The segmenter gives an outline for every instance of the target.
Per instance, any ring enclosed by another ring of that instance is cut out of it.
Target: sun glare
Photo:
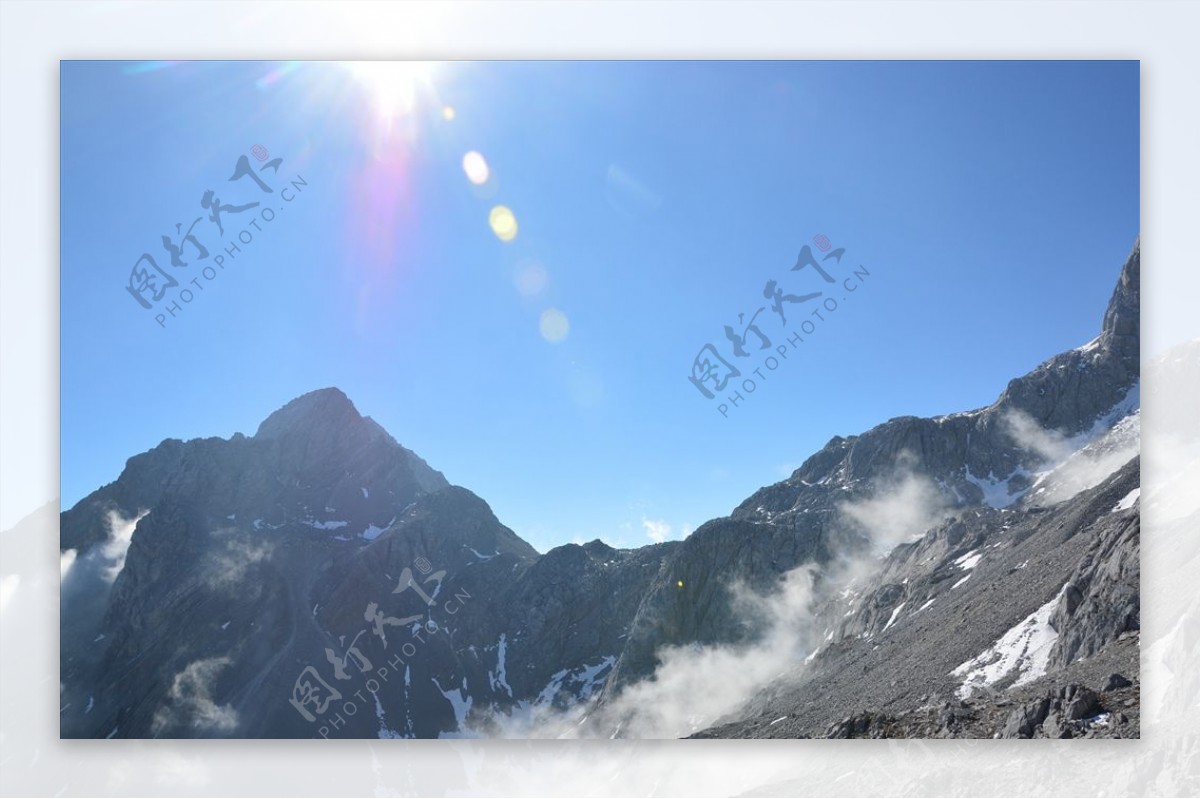
[[[356,62],[343,62],[343,66],[363,85],[370,94],[373,106],[382,119],[389,120],[414,110],[420,92],[431,89],[431,78],[437,62],[409,61],[360,61]]]

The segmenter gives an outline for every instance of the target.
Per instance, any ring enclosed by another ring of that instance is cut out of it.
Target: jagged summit
[[[1120,357],[1136,359],[1139,355],[1140,339],[1140,242],[1139,238],[1121,271],[1117,284],[1103,318],[1102,333],[1098,342],[1101,348],[1112,351]]]
[[[298,397],[271,414],[260,425],[254,437],[259,439],[276,438],[294,431],[302,430],[314,424],[333,426],[349,426],[364,419],[346,394],[336,387],[328,387],[309,392]]]
[[[424,495],[450,486],[445,477],[399,443],[371,418],[362,416],[344,392],[332,387],[309,392],[291,401],[264,420],[253,437],[212,438],[183,441],[168,439],[150,451],[131,457],[119,478],[88,496],[62,515],[60,548],[81,551],[107,538],[110,512],[129,519],[167,500],[192,504],[219,518],[247,518],[275,528],[292,523],[345,526],[355,532],[382,529],[405,507]]]
[[[1029,485],[1029,477],[1041,467],[1046,455],[1016,433],[1021,424],[1067,438],[1088,436],[1110,427],[1137,407],[1140,372],[1139,349],[1140,244],[1136,244],[1122,267],[1097,337],[1083,346],[1054,355],[1029,373],[1011,380],[996,401],[986,408],[929,418],[907,416],[891,419],[859,435],[834,438],[784,481],[759,490],[735,509],[732,515],[739,518],[772,518],[782,513],[809,511],[828,507],[828,499],[851,487],[865,487],[895,472],[899,458],[905,458],[912,470],[933,478],[955,502],[1002,506],[1016,500]]]

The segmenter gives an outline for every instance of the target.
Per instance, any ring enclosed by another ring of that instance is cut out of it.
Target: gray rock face
[[[1122,675],[1114,672],[1107,680],[1102,690],[1108,692],[1130,687],[1133,683]]]
[[[1140,503],[1135,501],[1129,508],[1121,512],[1126,518],[1126,524],[1105,526],[1092,543],[1068,581],[1063,600],[1058,606],[1051,622],[1059,636],[1050,655],[1050,666],[1061,667],[1080,658],[1090,657],[1123,634],[1140,629]]]
[[[1055,629],[1058,611],[1067,606],[1065,587],[1077,572],[1087,572],[1090,554],[1136,530],[1136,508],[1115,512],[1111,509],[1139,483],[1136,458],[1096,487],[1049,509],[1030,504],[1005,509],[977,508],[958,513],[914,542],[897,546],[856,590],[819,608],[827,635],[808,665],[795,664],[793,671],[748,704],[743,721],[728,720],[717,729],[721,737],[819,737],[827,734],[828,721],[866,712],[897,717],[888,734],[954,735],[1028,737],[1045,716],[1029,721],[1034,708],[1006,708],[1006,695],[1030,680],[1032,686],[1093,662],[1101,663],[1096,673],[1086,672],[1087,685],[1103,689],[1114,664],[1105,662],[1106,652],[1126,646],[1128,634],[1110,615],[1075,619],[1083,605],[1078,603],[1061,630]],[[1059,642],[1072,640],[1073,630],[1085,631],[1096,651],[1059,663],[1054,658]],[[1095,607],[1122,608],[1123,588],[1106,598],[1097,582],[1094,595]],[[933,695],[951,710],[943,715],[922,709]],[[787,716],[787,720],[767,728],[755,725],[754,719]],[[1045,658],[1043,667],[1027,650],[1041,640]],[[1137,669],[1136,645],[1131,660],[1118,662]],[[965,714],[953,710],[965,699]],[[1137,734],[1126,726],[1123,737]]]
[[[138,520],[115,583],[76,569],[64,584],[63,691],[73,709],[61,721],[64,736],[127,736],[376,737],[381,734],[432,737],[461,728],[467,707],[512,711],[523,703],[567,706],[597,694],[625,640],[638,605],[675,544],[620,551],[598,541],[539,554],[495,518],[487,504],[466,489],[455,487],[357,411],[339,390],[322,390],[297,399],[265,420],[254,437],[171,442],[131,459],[121,477],[63,515],[63,547],[92,556],[107,546],[110,512]],[[325,682],[308,681],[339,700],[318,713],[319,701],[306,705],[311,721],[290,701],[308,666]]]
[[[330,388],[303,395],[269,417],[251,439],[239,434],[230,439],[166,440],[152,450],[129,459],[119,479],[91,494],[61,516],[60,549],[81,552],[108,538],[108,514],[114,511],[127,519],[177,496],[200,504],[214,515],[275,526],[289,520],[308,520],[316,524],[343,521],[356,533],[370,525],[384,525],[419,496],[447,486],[445,478],[414,454],[400,446],[375,421],[361,416],[341,391]]]
[[[1007,738],[1029,738],[1040,737],[1060,739],[1078,737],[1091,737],[1089,725],[1079,723],[1095,719],[1105,711],[1100,696],[1094,691],[1082,685],[1068,684],[1014,710],[1010,716],[1000,737]]]
[[[817,651],[800,656],[729,718],[711,720],[704,737],[1137,736],[1138,463],[1126,456],[1136,433],[1139,250],[1124,265],[1095,342],[1052,358],[1008,387],[989,408],[931,419],[896,418],[858,436],[836,437],[786,480],[757,491],[725,518],[709,520],[684,541],[620,551],[598,541],[539,554],[498,520],[482,499],[445,479],[332,388],[305,394],[269,416],[251,438],[171,440],[129,460],[119,478],[61,514],[61,548],[79,553],[63,585],[62,732],[65,737],[436,737],[444,734],[522,732],[537,714],[555,709],[582,716],[613,704],[625,690],[655,674],[664,646],[749,648],[758,645],[770,621],[738,610],[731,588],[769,595],[788,572],[807,564],[814,575],[812,621],[823,633]],[[880,552],[871,532],[847,524],[843,508],[893,491],[898,471],[929,485],[938,513],[914,521]],[[1015,432],[1016,415],[1080,451],[1059,466]],[[993,674],[1027,627],[1043,647],[1002,675]],[[1082,481],[1073,467],[1086,456],[1090,465],[1118,458],[1100,477]],[[134,527],[122,565],[114,530],[124,520]],[[618,732],[581,723],[576,731],[607,736]],[[870,564],[847,583],[847,563]],[[1125,686],[1106,679],[1115,672],[1134,676]]]
[[[1135,247],[1123,267],[1104,317],[1101,335],[1089,345],[1054,356],[1027,375],[1012,380],[997,401],[985,409],[926,419],[900,416],[857,436],[834,438],[786,480],[758,491],[736,508],[732,517],[776,521],[780,516],[820,508],[831,489],[871,482],[891,470],[902,453],[912,459],[912,468],[940,482],[971,505],[985,503],[978,481],[991,476],[1017,490],[1023,487],[1021,470],[1037,471],[1040,455],[1015,439],[1008,419],[1015,413],[1025,414],[1040,427],[1070,436],[1086,431],[1119,404],[1139,381],[1140,244]]]
[[[1065,438],[1104,432],[1136,406],[1139,364],[1140,245],[1136,245],[1122,269],[1097,339],[1084,347],[1054,356],[1029,374],[1012,381],[994,404],[981,410],[928,419],[901,416],[858,436],[836,437],[785,480],[755,492],[726,518],[709,522],[684,541],[672,560],[672,574],[689,575],[681,589],[669,582],[655,586],[639,614],[628,647],[617,665],[613,688],[645,677],[654,669],[654,650],[664,644],[734,642],[752,637],[755,629],[744,622],[731,623],[727,590],[714,590],[707,575],[721,575],[725,586],[733,579],[760,589],[801,563],[825,564],[869,545],[837,522],[839,505],[868,497],[901,466],[938,484],[947,501],[964,509],[989,505],[984,486],[1005,495],[1004,502],[1018,502],[1030,487],[1030,475],[1045,467],[1045,457],[1013,431],[1016,414]],[[936,547],[957,546],[962,525],[937,534]],[[894,606],[883,598],[875,621],[884,623]]]
[[[1036,730],[1046,719],[1049,713],[1051,702],[1049,697],[1042,697],[1012,711],[1001,734],[1001,738],[1032,738]]]

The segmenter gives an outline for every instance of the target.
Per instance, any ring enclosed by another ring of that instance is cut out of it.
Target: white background
[[[59,741],[57,737],[58,255],[58,60],[89,58],[430,58],[1119,58],[1142,60],[1143,353],[1147,360],[1200,335],[1200,278],[1193,245],[1200,212],[1200,6],[1188,3],[899,3],[381,3],[4,2],[0,4],[0,377],[0,527],[5,528],[0,653],[0,787],[5,795],[554,795],[1200,795],[1200,591],[1200,493],[1190,432],[1155,419],[1154,407],[1180,386],[1148,379],[1144,387],[1143,498],[1157,493],[1158,503],[1143,501],[1143,739],[1139,741],[905,741],[483,742]]]

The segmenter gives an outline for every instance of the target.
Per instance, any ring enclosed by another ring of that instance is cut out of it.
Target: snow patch
[[[604,656],[596,665],[583,665],[573,670],[563,669],[552,675],[549,682],[532,703],[534,706],[551,704],[566,684],[573,690],[568,691],[576,700],[585,700],[591,697],[607,678],[607,673],[615,663],[616,656]]]
[[[376,716],[379,723],[379,727],[377,735],[378,739],[402,739],[404,736],[388,727],[386,721],[383,708],[377,693],[373,693]]]
[[[372,523],[360,534],[360,537],[368,541],[372,541],[392,526],[395,522],[397,517],[393,517],[386,525],[379,527]]]
[[[1129,509],[1137,502],[1140,497],[1140,487],[1132,490],[1113,507],[1111,512],[1117,512]]]
[[[455,716],[457,732],[466,732],[465,724],[467,716],[473,704],[473,699],[469,694],[466,678],[464,677],[460,688],[455,688],[449,691],[442,689],[435,676],[432,680],[439,692],[450,702]]]
[[[1056,596],[1005,633],[994,645],[978,656],[962,664],[951,672],[951,676],[963,678],[963,683],[956,693],[962,699],[968,698],[976,688],[993,685],[1016,671],[1018,676],[1012,687],[1029,683],[1045,674],[1051,651],[1058,636],[1050,622],[1066,589],[1065,583]]]
[[[326,530],[334,530],[348,526],[349,522],[347,521],[328,521],[320,522],[309,520],[307,520],[303,523],[315,529]]]
[[[506,634],[502,633],[500,636],[497,648],[498,653],[497,658],[497,666],[495,672],[489,671],[489,680],[492,690],[497,691],[504,689],[508,696],[512,698],[512,687],[507,683],[506,676],[506,651],[507,647]]]
[[[954,564],[964,571],[968,571],[976,567],[983,556],[977,550],[972,550],[954,561]]]
[[[1025,494],[1025,490],[1012,492],[1009,488],[1009,481],[1015,477],[1022,475],[1025,470],[1020,467],[1007,477],[1003,478],[996,478],[990,470],[985,478],[976,477],[972,474],[969,466],[965,466],[965,479],[979,488],[983,495],[983,502],[993,508],[1001,509],[1007,507],[1019,499]]]
[[[896,621],[900,613],[906,604],[906,602],[903,602],[894,609],[889,620],[883,629],[885,633]]]
[[[615,656],[607,656],[594,666],[583,666],[573,678],[580,684],[575,694],[581,699],[586,699],[592,696],[596,689],[603,684],[604,679],[599,676],[608,670],[615,662]]]
[[[534,701],[534,705],[545,704],[551,703],[560,690],[562,682],[566,677],[568,673],[568,669],[563,669],[551,676],[550,680],[546,687],[542,690]]]
[[[484,555],[480,553],[472,547],[465,545],[463,547],[469,549],[471,553],[482,561],[486,561],[498,556],[499,552],[498,551],[490,555]]]

